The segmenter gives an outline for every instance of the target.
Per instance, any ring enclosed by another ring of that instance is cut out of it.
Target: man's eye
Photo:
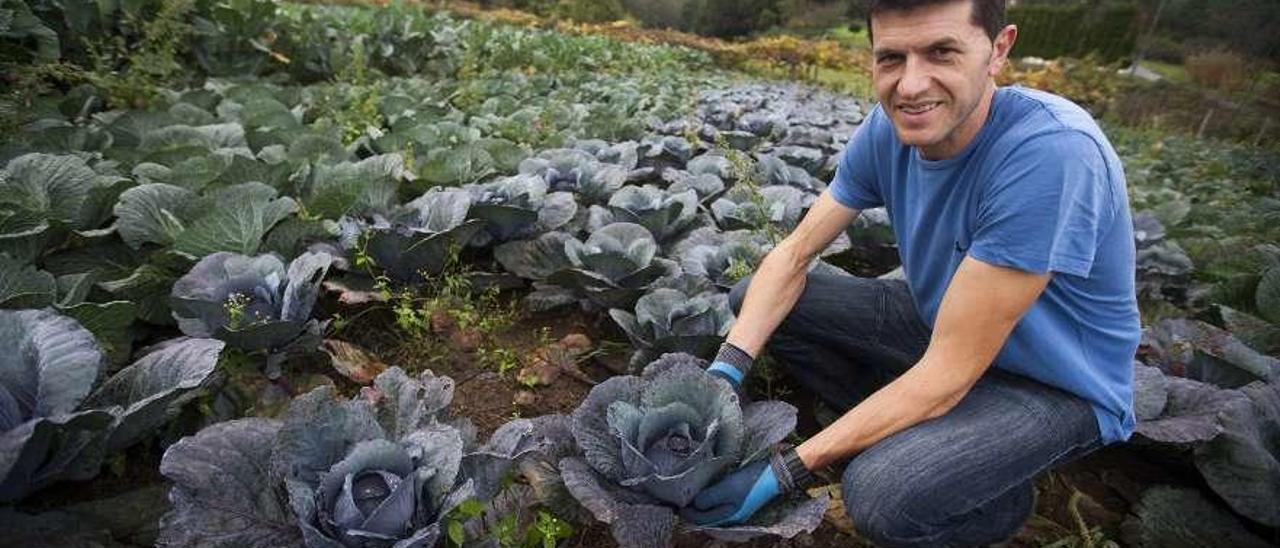
[[[881,64],[890,64],[901,60],[901,56],[896,54],[890,54],[878,57],[877,61]]]
[[[951,56],[956,50],[948,48],[936,48],[932,50],[933,56],[939,58],[945,58]]]

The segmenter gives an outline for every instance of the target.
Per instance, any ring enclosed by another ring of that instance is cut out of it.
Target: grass
[[[787,69],[762,61],[748,61],[743,68],[749,74],[770,79],[791,80],[794,76],[810,84],[817,85],[830,90],[851,95],[859,98],[870,99],[874,97],[874,88],[868,73],[856,67],[841,69],[822,67],[813,67],[804,75],[791,75]]]
[[[870,44],[866,29],[861,27],[856,31],[851,30],[847,25],[840,25],[829,29],[822,34],[823,38],[835,40],[846,46],[856,48],[869,48]]]
[[[1184,66],[1177,64],[1154,60],[1147,59],[1140,62],[1140,65],[1158,74],[1163,78],[1172,82],[1183,84],[1190,83],[1190,78]]]

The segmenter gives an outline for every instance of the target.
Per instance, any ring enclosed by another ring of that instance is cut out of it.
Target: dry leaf
[[[818,497],[825,493],[831,497],[823,520],[830,523],[841,532],[851,535],[856,535],[853,523],[846,512],[841,492],[841,486],[838,482],[824,486],[815,487],[808,490],[808,494],[812,497]]]
[[[331,361],[335,369],[345,377],[359,384],[366,385],[372,382],[376,376],[386,370],[388,366],[372,353],[356,345],[344,341],[332,339],[326,339],[323,343],[322,349],[331,357]]]

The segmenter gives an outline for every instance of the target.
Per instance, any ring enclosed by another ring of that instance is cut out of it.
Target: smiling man
[[[1035,475],[1109,443],[1125,440],[1132,431],[1132,359],[1141,334],[1135,295],[1132,227],[1121,163],[1100,129],[1085,111],[1059,96],[1020,88],[999,88],[994,81],[1017,37],[1017,27],[1005,25],[1003,0],[872,0],[869,18],[874,63],[873,78],[879,102],[849,141],[832,183],[800,224],[730,296],[739,317],[710,370],[739,385],[765,345],[799,382],[845,414],[807,442],[740,469],[699,494],[685,514],[701,524],[741,523],[775,496],[804,486],[815,470],[845,462],[842,487],[846,508],[860,534],[883,546],[972,546],[1002,541],[1014,534],[1033,511]],[[897,237],[906,281],[806,274],[812,261],[865,208],[886,206]]]

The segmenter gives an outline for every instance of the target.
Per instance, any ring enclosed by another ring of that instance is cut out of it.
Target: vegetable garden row
[[[47,494],[71,482],[103,485],[124,456],[156,455],[170,506],[147,541],[167,546],[553,546],[565,536],[563,526],[603,523],[620,546],[663,546],[684,535],[769,543],[816,530],[830,500],[802,495],[776,504],[740,527],[699,527],[680,519],[679,510],[704,486],[795,433],[799,412],[791,404],[743,395],[701,370],[733,321],[726,294],[799,221],[830,179],[839,153],[870,104],[796,85],[752,81],[714,68],[705,56],[687,50],[465,21],[411,7],[322,7],[239,0],[193,8],[189,66],[172,86],[144,90],[145,108],[132,108],[98,80],[46,91],[25,104],[23,124],[0,144],[0,500],[0,533],[46,545],[135,542],[67,524],[76,518]],[[1142,136],[1118,132],[1116,140],[1130,170],[1147,338],[1136,364],[1138,432],[1127,448],[1198,472],[1200,487],[1152,485],[1133,505],[1122,540],[1139,546],[1205,542],[1264,546],[1280,538],[1280,365],[1280,268],[1276,174],[1264,155],[1245,152],[1236,166],[1176,139],[1158,151]],[[629,364],[561,413],[510,420],[487,436],[450,409],[455,381],[409,362],[360,379],[335,373],[331,348],[355,316],[380,314],[444,280],[518,301],[521,314],[586,314],[629,344]],[[91,12],[9,0],[0,43],[30,50],[33,65],[54,54],[74,55],[67,30],[110,33],[123,8],[96,4]],[[816,273],[894,276],[897,255],[887,214],[867,211],[811,267]],[[287,399],[277,410],[257,405],[266,391]],[[1203,518],[1189,531],[1177,526],[1190,511]]]

